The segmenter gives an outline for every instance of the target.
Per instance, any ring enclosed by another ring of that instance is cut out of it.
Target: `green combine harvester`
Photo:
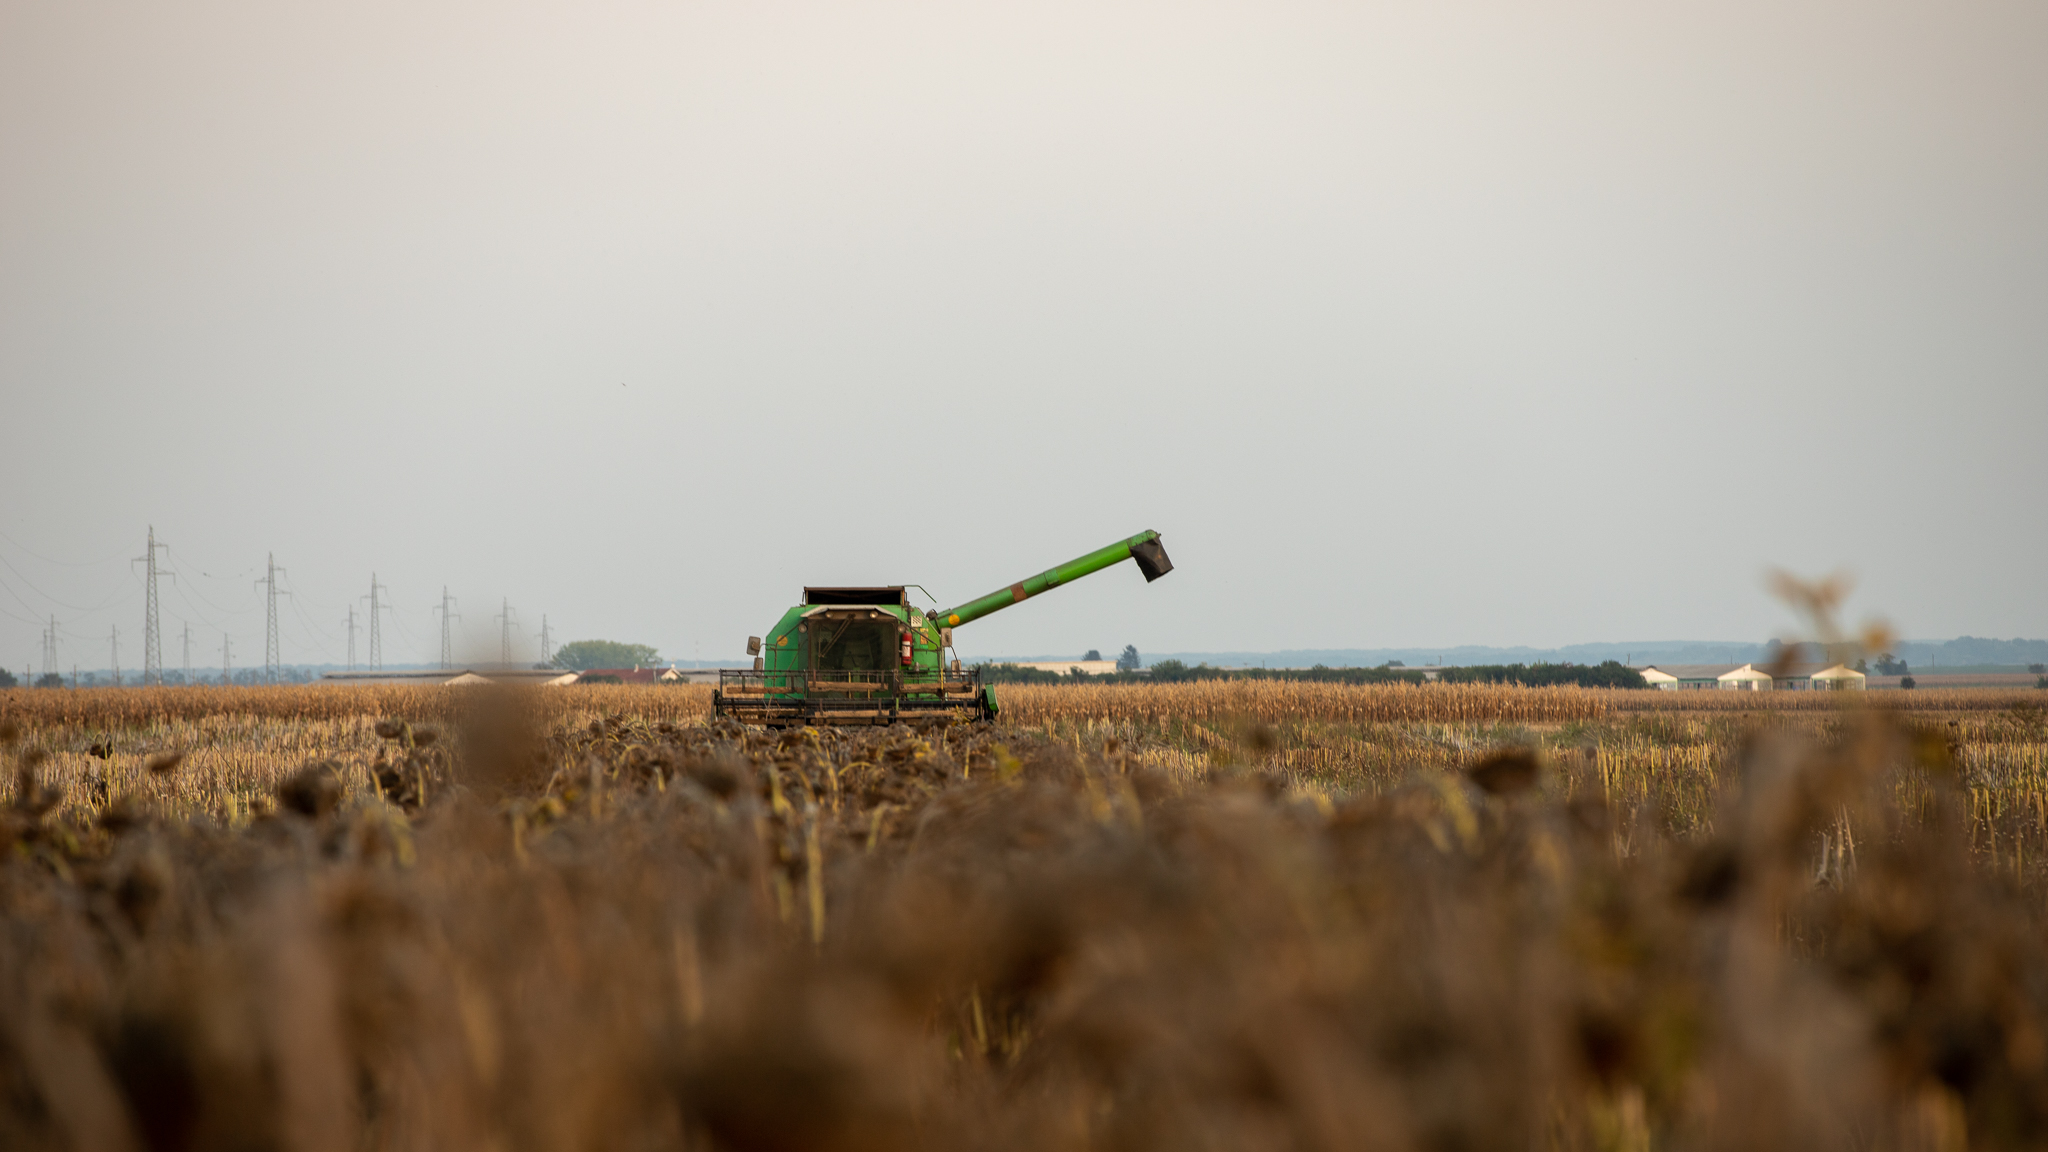
[[[715,715],[773,727],[808,725],[883,725],[915,717],[992,720],[999,710],[993,685],[984,682],[978,669],[964,671],[951,652],[954,628],[1128,559],[1135,561],[1149,583],[1173,569],[1157,532],[1146,531],[949,610],[927,613],[911,606],[905,587],[806,587],[803,603],[788,610],[766,638],[749,637],[748,653],[755,658],[753,670],[722,670],[714,701]]]

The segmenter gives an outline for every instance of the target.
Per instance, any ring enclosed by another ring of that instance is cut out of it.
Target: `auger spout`
[[[953,627],[968,623],[1053,588],[1110,567],[1127,559],[1135,560],[1149,583],[1173,569],[1157,531],[1147,531],[1097,550],[936,615],[942,626]]]

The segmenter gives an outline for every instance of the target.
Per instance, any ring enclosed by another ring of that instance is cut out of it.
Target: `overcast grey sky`
[[[1789,622],[1762,585],[1767,566],[1856,575],[1852,615],[1883,614],[1909,635],[2048,636],[2042,489],[2048,375],[2048,5],[2020,2],[929,3],[0,2],[0,664],[38,660],[38,620],[57,614],[68,664],[105,665],[109,626],[122,628],[124,667],[141,665],[138,557],[153,523],[181,577],[164,591],[167,663],[188,620],[200,666],[233,634],[238,664],[261,659],[262,611],[250,584],[270,551],[289,569],[284,658],[340,661],[344,611],[378,573],[394,603],[386,661],[428,659],[444,582],[477,644],[508,597],[525,631],[648,642],[679,659],[732,657],[809,583],[917,582],[951,604],[1144,528],[1161,530],[1179,570],[1150,587],[1128,565],[961,631],[968,653],[1572,643],[1643,638],[1762,638]]]

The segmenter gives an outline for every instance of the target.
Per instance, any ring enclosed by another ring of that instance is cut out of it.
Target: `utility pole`
[[[267,610],[265,660],[265,679],[267,683],[277,683],[279,664],[279,636],[276,598],[279,594],[277,587],[277,575],[286,570],[274,565],[274,554],[267,554],[267,574],[264,579],[254,582],[259,586],[266,588]]]
[[[380,612],[389,607],[380,599],[380,593],[389,591],[378,582],[376,575],[373,571],[371,593],[362,599],[369,601],[370,606],[368,630],[368,662],[370,671],[382,670],[381,633]]]
[[[188,686],[192,684],[191,653],[191,640],[189,622],[185,622],[183,629],[183,648],[182,661],[183,683]]]
[[[112,667],[111,672],[113,685],[117,687],[122,686],[122,677],[120,669],[118,653],[118,626],[111,626],[111,654]]]
[[[544,612],[540,643],[541,648],[539,663],[544,666],[552,664],[553,660],[553,647],[551,641],[551,634],[547,617]]]
[[[168,546],[155,543],[152,524],[149,529],[146,557],[136,559],[147,563],[144,639],[145,644],[143,683],[161,686],[163,679],[160,645],[159,606],[157,577],[172,574],[158,570],[156,559],[159,548],[167,551]]]
[[[460,599],[450,596],[445,585],[440,606],[436,610],[441,617],[440,666],[442,670],[450,670],[452,660],[452,638],[450,620],[461,617],[453,611],[453,605]]]
[[[349,605],[346,625],[348,634],[347,643],[347,670],[353,673],[356,669],[356,624],[354,606]]]
[[[231,671],[231,638],[224,632],[222,647],[223,651],[222,682],[224,686],[232,682]]]
[[[511,634],[514,618],[509,607],[509,597],[504,602],[503,610],[496,618],[501,626],[501,665],[509,667],[511,663]]]

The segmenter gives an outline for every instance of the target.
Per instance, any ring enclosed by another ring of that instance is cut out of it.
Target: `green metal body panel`
[[[1171,568],[1156,533],[1149,530],[947,611],[929,614],[906,604],[805,604],[790,608],[763,639],[761,667],[752,673],[723,673],[714,703],[717,713],[765,723],[887,723],[909,714],[941,713],[992,719],[999,710],[992,684],[945,667],[945,630],[969,622],[1135,556],[1150,581]]]

